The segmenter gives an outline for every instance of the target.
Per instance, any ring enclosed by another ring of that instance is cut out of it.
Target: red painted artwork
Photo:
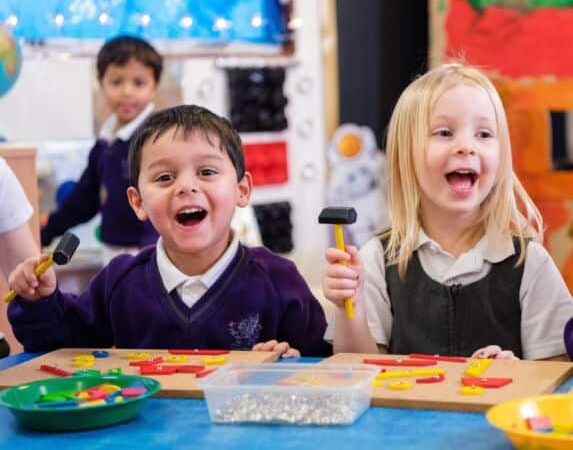
[[[489,6],[481,10],[473,8],[469,0],[450,0],[445,22],[446,40],[446,57],[463,58],[472,63],[510,78],[547,76],[551,75],[560,78],[573,76],[573,8],[554,8],[548,7],[529,10],[518,10],[500,6]]]

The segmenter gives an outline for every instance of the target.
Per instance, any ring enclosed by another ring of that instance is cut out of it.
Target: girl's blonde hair
[[[386,149],[389,166],[389,206],[391,229],[383,235],[388,238],[385,255],[390,264],[398,264],[399,274],[404,277],[408,262],[417,245],[420,228],[420,188],[416,175],[416,165],[422,164],[429,134],[430,115],[438,99],[447,91],[460,84],[476,86],[484,90],[492,102],[496,115],[497,132],[500,148],[500,163],[492,190],[481,205],[481,211],[476,224],[476,232],[480,235],[487,233],[490,240],[495,243],[501,243],[514,236],[518,239],[520,251],[518,265],[525,261],[526,239],[530,238],[542,243],[543,237],[543,221],[538,210],[513,171],[510,139],[506,115],[499,95],[489,78],[476,68],[458,63],[449,63],[439,66],[413,81],[401,95],[395,107],[389,124]]]

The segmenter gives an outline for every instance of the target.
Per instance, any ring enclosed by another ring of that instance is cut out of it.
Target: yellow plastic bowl
[[[501,403],[489,409],[486,416],[488,421],[494,426],[505,432],[507,437],[518,450],[573,450],[573,434],[564,434],[573,432],[573,394],[552,394],[541,396],[518,399]],[[544,416],[550,418],[555,432],[549,433],[536,432],[528,429],[526,423],[527,418]]]

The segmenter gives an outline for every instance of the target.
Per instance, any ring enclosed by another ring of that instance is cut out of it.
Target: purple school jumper
[[[565,345],[569,359],[573,361],[573,318],[570,318],[566,324],[564,331],[564,339]]]
[[[100,348],[115,346],[122,348],[194,348],[249,349],[256,343],[274,339],[287,342],[306,356],[323,356],[331,353],[331,347],[323,339],[326,323],[322,308],[293,263],[263,247],[249,248],[241,245],[230,265],[210,289],[190,308],[185,305],[175,290],[166,292],[157,267],[155,246],[145,249],[135,256],[125,254],[114,258],[91,282],[87,290],[79,296],[56,291],[50,296],[34,303],[18,298],[10,304],[8,313],[15,335],[28,352],[47,351],[62,347],[77,347]]]
[[[143,222],[139,221],[128,202],[126,191],[129,185],[127,169],[127,157],[130,143],[117,138],[111,145],[101,138],[95,144],[90,152],[88,165],[72,191],[56,211],[50,214],[47,224],[42,228],[41,235],[42,246],[49,245],[52,240],[74,226],[88,221],[101,211],[101,239],[104,244],[115,246],[132,247],[143,247],[156,242],[158,235],[149,221]]]

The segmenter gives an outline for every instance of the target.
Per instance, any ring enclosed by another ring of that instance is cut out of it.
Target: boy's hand
[[[502,350],[500,346],[494,345],[489,345],[489,346],[481,348],[477,350],[472,354],[471,358],[483,358],[506,359],[510,360],[513,359],[518,359],[511,350]]]
[[[15,291],[17,295],[28,300],[36,300],[50,295],[55,291],[57,283],[55,273],[52,268],[48,268],[45,272],[38,277],[35,273],[35,270],[38,265],[49,258],[49,254],[42,254],[41,256],[29,258],[18,265],[9,276],[8,281],[11,288]]]
[[[276,340],[270,340],[270,341],[259,343],[252,347],[252,351],[269,351],[278,352],[281,358],[297,358],[301,356],[300,352],[297,349],[291,348],[288,342],[279,342]]]
[[[351,297],[355,302],[361,295],[364,283],[364,275],[360,259],[356,247],[352,246],[347,246],[346,252],[333,248],[328,248],[325,254],[327,262],[323,272],[322,286],[325,297],[339,307],[344,308],[344,300]],[[347,264],[340,264],[343,262]]]

